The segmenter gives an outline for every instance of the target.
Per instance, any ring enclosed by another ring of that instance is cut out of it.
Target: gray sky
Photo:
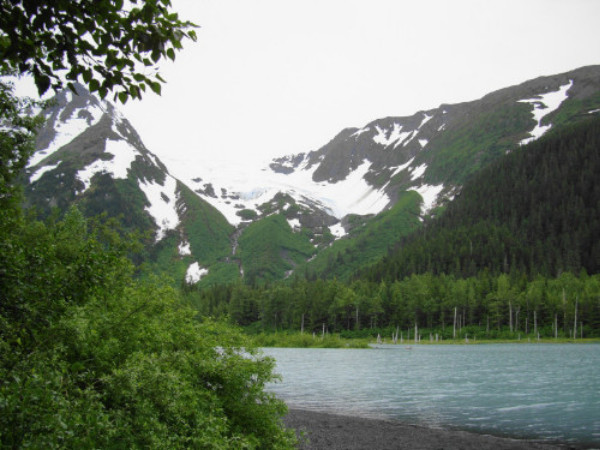
[[[131,102],[120,108],[140,133],[148,148],[169,164],[169,160],[183,168],[229,158],[255,159],[319,149],[344,127],[360,127],[377,118],[407,115],[447,103],[475,100],[489,92],[537,77],[571,70],[585,65],[600,64],[600,0],[186,0],[173,0],[173,7],[183,17],[200,25],[197,43],[187,42],[174,63],[163,63],[160,72],[167,80],[161,98],[149,93],[141,102]]]

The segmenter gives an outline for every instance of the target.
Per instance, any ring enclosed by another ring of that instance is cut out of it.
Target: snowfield
[[[425,184],[418,187],[408,189],[414,191],[418,193],[423,198],[423,202],[421,206],[421,215],[424,215],[428,212],[434,207],[439,196],[444,187],[444,184],[436,185],[431,185]]]
[[[53,165],[51,165],[43,166],[34,172],[30,177],[30,183],[37,181],[42,177],[44,173],[51,171],[58,167],[60,165],[61,161],[60,161]]]
[[[539,138],[547,132],[551,127],[551,125],[541,125],[543,118],[560,107],[562,102],[568,98],[567,93],[573,84],[573,80],[570,80],[568,84],[562,85],[558,91],[550,92],[538,96],[533,98],[518,100],[520,102],[533,104],[534,108],[532,114],[537,124],[530,133],[531,136],[520,141],[519,145],[524,145]]]
[[[83,108],[73,110],[68,118],[61,120],[57,120],[54,126],[55,136],[51,143],[45,148],[37,151],[30,159],[28,163],[28,167],[34,167],[68,143],[88,128],[98,123],[98,122],[106,111],[106,106],[100,103],[87,105]],[[68,102],[70,102],[74,94],[70,91],[66,93]]]
[[[80,193],[85,192],[91,185],[91,180],[94,175],[98,173],[106,173],[111,175],[113,179],[123,179],[127,178],[128,172],[133,162],[140,152],[123,139],[117,141],[108,139],[106,142],[105,153],[111,154],[114,157],[110,160],[97,160],[88,166],[77,172],[76,177],[84,183],[84,188]]]
[[[153,181],[139,180],[139,186],[151,204],[144,209],[151,215],[158,227],[155,239],[157,243],[163,238],[168,230],[175,229],[180,223],[179,215],[177,211],[177,201],[179,197],[177,190],[177,181],[171,175],[166,175],[164,186]]]
[[[261,162],[252,167],[247,163],[237,166],[229,162],[219,163],[214,161],[201,166],[197,171],[192,168],[182,178],[193,190],[204,189],[205,183],[211,183],[217,198],[202,194],[202,198],[221,211],[229,222],[234,225],[240,224],[242,220],[236,213],[241,209],[248,209],[256,211],[258,206],[269,201],[279,192],[285,192],[292,196],[299,204],[308,206],[315,201],[325,210],[339,219],[350,213],[362,215],[380,213],[391,200],[384,191],[372,188],[363,178],[372,164],[366,160],[344,180],[334,183],[314,182],[312,177],[317,165],[307,170],[305,164],[291,174],[280,174],[264,168],[269,164]]]

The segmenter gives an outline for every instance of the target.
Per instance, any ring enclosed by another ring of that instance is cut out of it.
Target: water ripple
[[[508,435],[541,439],[557,439],[576,442],[600,443],[600,355],[600,345],[554,345],[534,344],[465,346],[441,345],[414,346],[407,352],[401,345],[372,350],[334,349],[264,349],[265,353],[277,359],[276,369],[283,377],[283,382],[269,385],[269,389],[292,406],[369,417],[384,417],[431,425],[460,427],[481,432],[496,432]]]

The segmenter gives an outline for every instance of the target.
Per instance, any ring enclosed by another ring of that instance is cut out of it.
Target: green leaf
[[[175,59],[175,52],[173,48],[169,48],[166,53],[169,58],[174,61]]]
[[[50,86],[50,78],[47,76],[40,73],[36,73],[35,75],[34,73],[34,80],[40,96],[41,96],[47,91]]]
[[[122,104],[125,104],[127,101],[129,97],[129,95],[127,92],[123,91],[121,92],[119,92],[118,97]]]
[[[159,95],[161,95],[161,84],[158,82],[149,82],[152,91]]]
[[[91,79],[91,80],[88,84],[88,85],[90,92],[94,92],[100,89],[100,85],[99,81],[95,79]]]

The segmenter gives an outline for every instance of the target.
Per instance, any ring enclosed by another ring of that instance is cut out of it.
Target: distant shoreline
[[[294,408],[290,408],[284,419],[286,426],[296,429],[300,442],[299,449],[306,450],[334,449],[357,450],[367,449],[376,450],[408,449],[481,450],[510,450],[543,449],[547,450],[589,448],[582,444],[547,442],[536,440],[515,439],[481,434],[459,430],[436,428],[407,424],[399,421],[365,418],[340,415]]]

